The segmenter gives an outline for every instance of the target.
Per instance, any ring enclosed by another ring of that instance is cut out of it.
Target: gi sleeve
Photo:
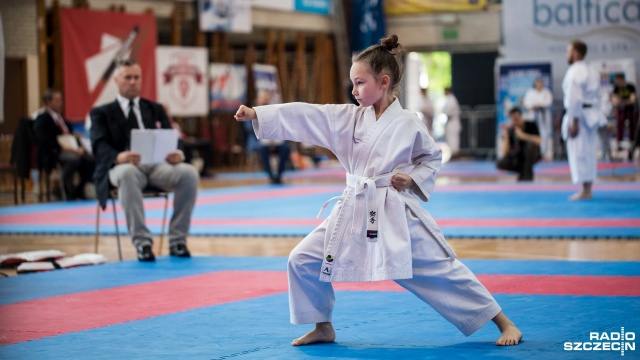
[[[416,137],[414,148],[414,152],[412,155],[412,162],[414,167],[408,175],[414,180],[414,185],[410,190],[423,201],[428,201],[435,185],[435,178],[441,167],[442,161],[442,152],[430,135],[423,132],[419,132]]]
[[[347,105],[322,105],[302,103],[289,103],[283,104],[260,106],[254,108],[258,117],[253,122],[254,130],[258,139],[281,140],[288,140],[321,146],[335,152],[336,147],[337,127],[343,127],[343,125],[336,126],[336,119],[343,119],[354,111]]]

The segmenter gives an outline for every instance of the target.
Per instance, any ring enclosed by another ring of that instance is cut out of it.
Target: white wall
[[[387,17],[387,32],[397,34],[401,43],[413,50],[427,50],[440,49],[470,51],[496,51],[500,44],[500,12],[499,7],[492,7],[488,11],[433,14],[399,15]],[[447,39],[442,35],[445,29],[456,30],[459,36],[455,39]]]

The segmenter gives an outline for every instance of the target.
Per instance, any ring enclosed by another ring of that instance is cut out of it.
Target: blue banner
[[[320,14],[327,15],[331,13],[331,0],[295,0],[295,11],[316,13]]]
[[[386,35],[385,17],[384,13],[383,0],[355,0],[351,9],[352,15],[351,20],[351,51],[355,52],[363,50],[367,47],[378,43],[380,39]]]

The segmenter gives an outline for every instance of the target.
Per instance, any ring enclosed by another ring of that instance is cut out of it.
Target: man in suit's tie
[[[151,164],[140,164],[140,154],[130,150],[131,129],[151,129],[160,128],[171,129],[171,125],[163,107],[159,104],[140,97],[142,79],[140,66],[130,59],[120,63],[116,69],[115,81],[119,92],[115,101],[92,109],[90,115],[92,123],[90,133],[96,164],[94,176],[97,196],[102,207],[105,208],[110,185],[117,188],[121,205],[125,214],[129,231],[140,261],[155,261],[155,256],[152,251],[152,236],[146,225],[143,204],[143,189],[150,186],[174,192],[174,209],[169,228],[170,255],[180,257],[189,257],[190,253],[186,245],[186,239],[189,232],[191,217],[196,198],[199,178],[196,168],[190,164],[183,162],[185,157],[181,149],[170,152],[163,163]]]

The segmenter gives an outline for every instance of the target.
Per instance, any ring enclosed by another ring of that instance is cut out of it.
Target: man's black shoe
[[[171,256],[182,257],[190,257],[191,255],[188,249],[185,244],[178,244],[174,245],[170,245],[170,254]]]
[[[150,245],[140,245],[142,246],[137,246],[137,257],[139,261],[146,262],[150,262],[155,261],[155,256],[152,251],[152,249]]]

